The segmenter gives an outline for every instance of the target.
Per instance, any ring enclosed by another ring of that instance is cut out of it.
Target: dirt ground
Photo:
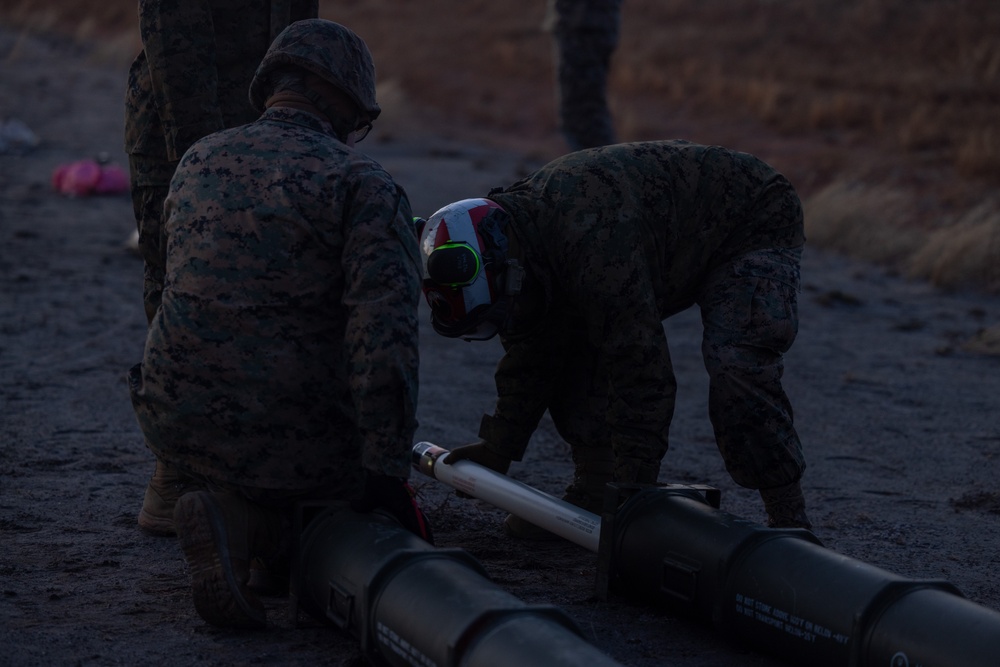
[[[267,599],[274,628],[254,635],[215,630],[201,621],[191,604],[186,566],[175,540],[144,536],[134,522],[152,463],[131,413],[123,373],[141,357],[145,327],[140,300],[142,264],[122,247],[134,224],[127,196],[68,198],[53,193],[49,180],[56,165],[106,152],[120,166],[124,68],[94,63],[76,46],[0,32],[0,116],[26,122],[42,142],[25,155],[0,155],[0,628],[0,665],[364,665],[356,639],[315,621],[291,627],[283,598]],[[800,336],[787,358],[786,380],[809,463],[804,483],[816,534],[829,549],[901,575],[950,581],[975,603],[1000,610],[1000,488],[1000,357],[982,352],[972,343],[984,328],[1000,321],[1000,297],[971,293],[946,293],[810,247],[805,254]],[[766,666],[784,664],[702,625],[623,598],[595,598],[596,555],[569,543],[527,544],[508,540],[499,529],[504,513],[479,501],[461,500],[435,480],[414,475],[413,482],[437,532],[439,546],[463,548],[480,561],[498,585],[529,603],[557,604],[577,622],[585,639],[624,665]],[[416,212],[427,215],[446,202],[486,192],[537,166],[537,158],[501,148],[502,136],[473,141],[432,125],[409,124],[387,112],[387,120],[363,146],[407,188]],[[723,469],[708,423],[697,314],[688,311],[666,322],[681,390],[660,482],[709,484],[722,490],[722,509],[755,522],[764,519],[756,494],[734,486]],[[492,372],[500,351],[499,343],[471,344],[439,338],[423,314],[419,439],[450,447],[474,439],[481,414],[493,405]],[[546,420],[513,477],[557,496],[570,475],[567,449]]]

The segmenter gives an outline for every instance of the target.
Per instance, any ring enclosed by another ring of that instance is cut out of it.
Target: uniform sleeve
[[[362,441],[362,466],[373,472],[400,477],[409,477],[412,442],[417,425],[416,412],[418,389],[418,302],[420,294],[420,269],[416,234],[412,224],[411,208],[405,193],[383,173],[369,174],[359,181],[353,192],[346,221],[346,235],[343,256],[345,279],[344,304],[348,311],[344,344],[350,387],[358,428]]]
[[[213,20],[208,0],[142,0],[139,5],[140,34],[150,73],[153,94],[165,135],[167,159],[177,161],[194,141],[224,127],[217,94],[218,78]]]
[[[516,461],[522,460],[528,441],[548,407],[557,376],[566,361],[563,354],[565,330],[561,325],[561,318],[550,313],[539,326],[528,334],[502,339],[505,353],[498,363],[495,375],[497,401],[493,415],[484,417],[479,434],[482,439],[490,443],[494,450]]]

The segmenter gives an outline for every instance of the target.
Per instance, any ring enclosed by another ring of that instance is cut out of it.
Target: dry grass
[[[809,242],[880,264],[898,266],[906,261],[921,246],[923,234],[909,227],[906,222],[912,215],[912,202],[907,193],[889,188],[842,181],[838,181],[823,189],[805,200],[806,234]]]
[[[988,201],[953,218],[938,219],[936,229],[923,229],[913,225],[912,220],[920,215],[915,209],[918,204],[911,193],[882,186],[872,186],[839,180],[805,200],[807,238],[811,243],[893,268],[910,277],[927,280],[946,288],[978,287],[990,291],[1000,292],[1000,206],[997,201]]]
[[[1000,263],[997,228],[1000,205],[987,197],[1000,183],[1000,4],[993,0],[813,0],[804,3],[769,0],[625,0],[621,44],[614,58],[610,97],[622,140],[674,137],[684,119],[715,119],[762,128],[761,132],[812,143],[814,149],[802,156],[764,150],[768,159],[787,172],[808,198],[811,240],[945,284],[971,283],[1000,290],[994,267]],[[522,146],[558,144],[555,122],[551,41],[541,28],[545,4],[536,0],[352,0],[323,0],[320,15],[353,26],[371,46],[378,65],[380,90],[389,91],[395,104],[408,110],[429,109],[450,121],[519,140]],[[100,39],[102,58],[120,61],[130,59],[137,50],[135,0],[8,0],[0,11],[4,23],[35,32],[62,31],[79,40]]]
[[[1000,291],[1000,215],[996,202],[984,204],[962,215],[953,223],[944,225],[928,235],[905,264],[909,275],[930,280],[936,284],[951,287],[977,285],[992,291]]]

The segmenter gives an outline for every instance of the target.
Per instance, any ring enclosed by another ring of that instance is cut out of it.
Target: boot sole
[[[261,629],[266,627],[266,612],[257,600],[254,606],[243,592],[243,586],[233,569],[229,550],[224,518],[221,509],[208,492],[197,492],[184,495],[177,503],[175,517],[179,541],[191,570],[192,592],[196,610],[204,621],[216,626],[243,629]]]
[[[172,537],[176,535],[175,525],[173,520],[155,516],[143,509],[138,514],[138,525],[147,534],[158,537]]]

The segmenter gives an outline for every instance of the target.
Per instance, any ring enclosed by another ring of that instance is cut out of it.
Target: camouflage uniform
[[[555,42],[555,55],[558,85],[556,94],[561,129],[571,151],[615,143],[615,134],[606,97],[607,82],[610,59],[618,43],[621,0],[550,0],[547,10],[546,28],[552,31]]]
[[[178,160],[194,141],[212,132],[253,121],[258,115],[247,100],[247,91],[257,66],[274,37],[292,21],[318,16],[317,0],[139,0],[139,25],[143,49],[130,67],[125,104],[125,149],[129,156],[133,206],[139,234],[139,249],[145,263],[143,296],[147,319],[151,319],[160,301],[164,268],[163,249],[159,243],[163,201]]]
[[[782,356],[796,336],[800,254],[804,241],[801,202],[786,179],[754,156],[729,150],[674,141],[614,145],[565,155],[491,198],[511,214],[511,247],[545,296],[545,316],[514,321],[501,339],[506,352],[495,371],[498,399],[494,415],[484,417],[480,435],[497,452],[518,461],[546,408],[561,434],[575,449],[612,444],[616,480],[653,482],[668,445],[668,430],[674,409],[676,386],[662,320],[697,303],[704,323],[703,356],[710,378],[710,414],[721,454],[735,482],[750,488],[776,487],[798,481],[805,466],[788,399],[781,386]]]
[[[180,161],[166,200],[166,270],[162,304],[151,323],[142,364],[131,369],[130,388],[138,419],[149,445],[159,459],[216,481],[253,487],[319,493],[327,497],[348,498],[356,494],[356,478],[361,469],[402,478],[409,476],[409,454],[415,429],[418,369],[417,306],[419,297],[420,265],[409,200],[380,165],[335,138],[331,124],[305,111],[272,106],[253,124],[212,134],[195,143]]]

